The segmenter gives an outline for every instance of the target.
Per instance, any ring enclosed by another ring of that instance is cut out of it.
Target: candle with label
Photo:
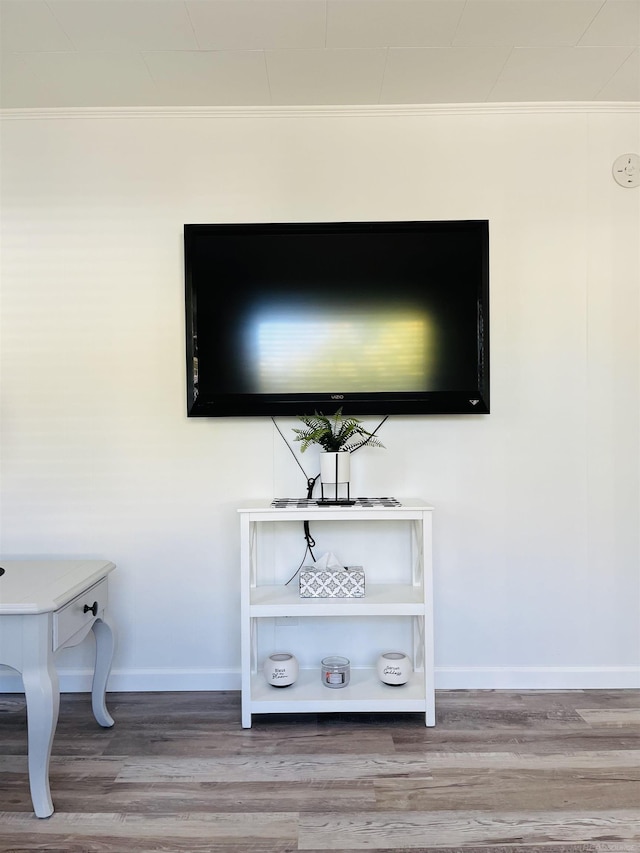
[[[297,680],[299,672],[299,665],[297,660],[293,654],[281,652],[270,655],[265,661],[263,668],[263,673],[268,683],[275,687],[286,687],[292,685]]]
[[[377,670],[378,676],[383,683],[397,686],[405,684],[409,679],[412,672],[412,667],[411,662],[405,653],[395,652],[388,652],[380,655],[377,664]]]
[[[350,663],[347,658],[339,656],[328,656],[321,661],[321,673],[322,683],[329,688],[341,688],[347,686],[350,680]]]

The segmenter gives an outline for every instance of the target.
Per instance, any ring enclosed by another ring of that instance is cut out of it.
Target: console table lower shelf
[[[427,725],[435,725],[435,711],[433,703],[428,701],[423,672],[415,672],[406,684],[395,686],[383,684],[378,679],[374,668],[351,668],[350,684],[336,689],[327,687],[321,682],[320,665],[313,669],[301,669],[297,681],[292,685],[280,688],[275,687],[266,682],[261,672],[251,674],[250,699],[243,704],[243,727],[251,727],[251,715],[257,713],[304,713],[343,712],[400,713],[417,712],[426,714]]]

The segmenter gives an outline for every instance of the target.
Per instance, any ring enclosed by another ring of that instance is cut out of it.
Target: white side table
[[[110,727],[114,722],[107,710],[105,702],[106,685],[111,666],[114,647],[114,633],[105,613],[108,599],[108,575],[116,567],[111,561],[75,560],[56,561],[0,560],[0,617],[0,663],[16,670],[22,674],[27,709],[29,782],[35,814],[41,818],[49,817],[54,811],[49,786],[49,766],[52,744],[58,717],[60,696],[58,677],[54,662],[55,651],[79,644],[92,629],[96,642],[96,659],[92,689],[92,707],[95,718],[101,726]]]

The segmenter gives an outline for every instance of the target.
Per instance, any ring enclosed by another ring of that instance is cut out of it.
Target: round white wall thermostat
[[[633,153],[628,153],[620,156],[616,159],[613,165],[613,177],[620,186],[631,188],[640,186],[640,155]]]

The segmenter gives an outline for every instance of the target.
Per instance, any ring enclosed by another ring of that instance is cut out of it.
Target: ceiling
[[[0,0],[0,106],[7,108],[208,106],[365,105],[586,101],[640,101],[640,0]]]

